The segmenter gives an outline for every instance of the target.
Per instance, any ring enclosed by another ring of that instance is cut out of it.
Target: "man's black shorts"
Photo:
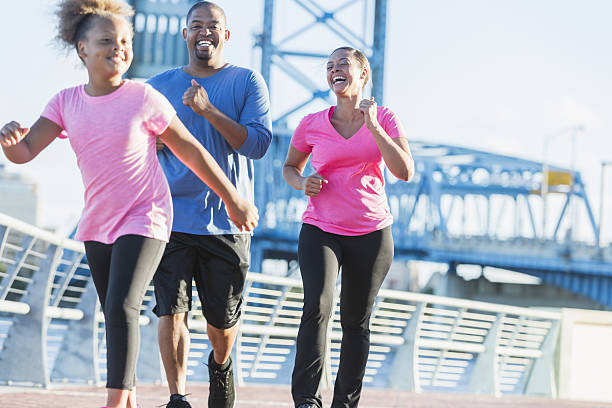
[[[238,322],[243,299],[242,294],[249,265],[250,243],[251,236],[246,234],[226,235],[199,235],[177,232],[172,232],[169,242],[166,246],[161,262],[153,279],[157,304],[153,310],[157,316],[170,315],[190,311],[192,304],[192,277],[195,281],[204,316],[209,324],[218,329],[226,329],[232,327]]]

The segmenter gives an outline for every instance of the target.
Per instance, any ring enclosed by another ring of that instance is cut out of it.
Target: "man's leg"
[[[208,403],[209,408],[230,408],[234,406],[235,398],[235,390],[233,378],[233,365],[230,356],[231,350],[237,337],[241,306],[243,302],[242,293],[249,264],[250,235],[213,235],[202,237],[199,242],[199,269],[195,276],[195,280],[202,306],[202,310],[207,322],[207,333],[213,350],[209,356],[208,365],[210,388]]]
[[[214,359],[217,364],[222,365],[227,361],[229,357],[238,333],[238,324],[237,324],[230,328],[226,329],[220,329],[216,328],[210,324],[207,324],[207,333],[214,352]]]
[[[158,342],[170,393],[170,399],[166,408],[190,408],[190,404],[185,400],[186,386],[187,362],[190,345],[190,337],[187,324],[188,312],[191,308],[192,284],[192,279],[197,260],[196,251],[193,247],[194,243],[194,236],[183,233],[173,232],[153,280],[155,291],[156,305],[153,311],[160,318],[158,328]]]
[[[190,337],[187,323],[188,313],[177,313],[179,314],[161,316],[158,327],[158,339],[161,356],[167,378],[169,390],[172,395],[176,394],[185,395],[186,391],[187,362],[190,345]]]

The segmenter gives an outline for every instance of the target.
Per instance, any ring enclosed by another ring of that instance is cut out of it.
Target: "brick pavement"
[[[425,393],[419,394],[402,391],[367,388],[364,391],[359,408],[530,408],[612,408],[612,403],[555,400],[544,398],[513,396],[499,398],[475,395],[450,393]],[[105,388],[90,386],[75,386],[55,385],[48,389],[16,387],[0,387],[0,408],[18,407],[23,408],[99,408],[105,401]],[[235,408],[263,408],[267,407],[292,408],[290,393],[288,386],[272,386],[250,385],[245,387],[239,387],[237,391],[237,402]],[[165,386],[157,385],[140,385],[138,389],[138,401],[142,408],[150,408],[163,407],[168,395]],[[190,401],[194,408],[206,408],[207,384],[189,385]],[[324,401],[327,407],[331,401],[331,391],[327,390],[324,394]]]

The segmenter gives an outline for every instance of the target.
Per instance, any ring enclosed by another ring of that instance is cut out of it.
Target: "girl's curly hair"
[[[132,7],[123,0],[60,0],[56,13],[58,20],[58,32],[57,39],[67,47],[75,47],[82,39],[90,28],[96,17],[122,17],[127,19],[135,14]]]

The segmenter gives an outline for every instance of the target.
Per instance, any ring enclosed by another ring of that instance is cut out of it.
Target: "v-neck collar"
[[[334,126],[331,121],[331,118],[335,109],[335,106],[331,106],[326,113],[326,121],[329,125],[335,135],[340,138],[346,141],[348,141],[352,139],[359,133],[360,133],[365,126],[365,121],[359,129],[349,137],[347,138],[342,135],[338,131]]]

